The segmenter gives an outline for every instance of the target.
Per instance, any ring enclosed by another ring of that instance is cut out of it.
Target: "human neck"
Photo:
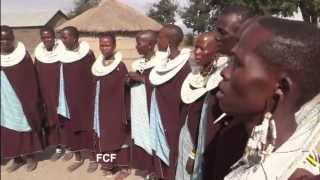
[[[153,51],[151,51],[144,56],[146,62],[150,61],[153,56],[154,56],[155,52]]]
[[[15,49],[13,46],[13,48],[6,50],[8,51],[1,50],[1,55],[6,55],[11,54],[14,50]]]
[[[74,51],[78,49],[79,47],[79,42],[77,42],[73,45],[74,46],[70,48],[70,50]]]
[[[171,47],[170,50],[170,55],[167,57],[171,60],[172,60],[177,57],[180,53],[179,49],[176,47]]]
[[[206,76],[211,73],[209,72],[212,70],[213,66],[213,62],[211,63],[207,63],[209,64],[204,65],[201,71],[201,75],[204,76]]]
[[[103,65],[106,66],[112,63],[114,59],[114,54],[111,55],[107,57],[104,56],[103,61]]]
[[[51,47],[46,47],[47,52],[48,51],[52,51],[53,50],[53,46]]]
[[[294,115],[295,113],[292,109],[288,108],[284,108],[287,106],[279,106],[279,108],[277,108],[273,114],[273,118],[275,121],[277,136],[277,138],[275,144],[275,149],[279,148],[285,141],[287,141],[294,132],[297,126]],[[248,134],[251,134],[252,131],[255,126],[261,124],[264,117],[263,118],[264,114],[259,114],[254,116],[247,118],[245,125]]]

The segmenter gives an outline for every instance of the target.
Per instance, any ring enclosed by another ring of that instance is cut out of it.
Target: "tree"
[[[210,0],[190,0],[190,5],[188,8],[184,8],[180,13],[181,16],[185,25],[189,28],[193,28],[193,33],[198,33],[212,30],[214,27],[214,23],[215,21],[220,8],[220,4],[212,4]]]
[[[170,0],[160,0],[160,2],[158,3],[154,3],[148,13],[148,16],[152,18],[162,24],[166,24],[173,23],[175,22],[174,17],[175,17],[175,13],[177,9],[177,5],[173,2]]]
[[[75,6],[75,8],[70,12],[68,16],[71,17],[71,18],[76,16],[93,7],[97,6],[101,1],[102,0],[74,0]]]
[[[276,14],[281,15],[285,17],[290,16],[292,16],[294,12],[298,10],[298,6],[301,9],[302,15],[305,22],[315,24],[319,21],[320,17],[320,0],[211,0],[211,3],[216,4],[225,4],[223,5],[232,4],[236,4],[241,5],[247,7],[257,14],[270,15]]]

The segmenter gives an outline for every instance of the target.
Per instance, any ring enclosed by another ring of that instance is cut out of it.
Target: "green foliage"
[[[214,24],[220,5],[212,5],[211,1],[209,0],[190,0],[190,6],[181,11],[180,14],[183,19],[184,24],[189,28],[192,28],[194,33],[198,33],[212,30],[214,28]]]
[[[242,5],[249,8],[250,9],[257,14],[269,15],[278,14],[276,15],[281,15],[285,17],[290,16],[300,8],[305,22],[311,23],[315,24],[320,18],[320,0],[224,0],[223,2],[221,1],[218,3],[231,4],[235,4]],[[214,3],[218,1],[212,0],[213,4]]]
[[[152,8],[149,10],[148,15],[150,17],[162,24],[166,24],[173,23],[175,22],[174,17],[175,17],[175,13],[177,9],[177,5],[171,1],[169,0],[162,0],[158,3],[153,4]]]
[[[89,9],[98,5],[101,1],[102,0],[74,0],[75,6],[75,7],[70,13],[68,16],[72,18],[80,14]]]
[[[318,20],[320,24],[320,0],[190,0],[190,6],[182,11],[181,10],[180,14],[186,26],[193,29],[193,32],[196,33],[213,30],[216,18],[219,14],[222,8],[228,5],[240,5],[248,8],[254,13],[258,15],[281,15],[285,17],[292,16],[300,8],[305,22],[310,23],[316,24]]]

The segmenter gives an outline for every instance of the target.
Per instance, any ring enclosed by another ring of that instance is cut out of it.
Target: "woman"
[[[129,175],[129,171],[127,168],[129,164],[129,139],[130,135],[128,130],[126,98],[126,88],[125,84],[128,72],[125,65],[122,61],[122,56],[120,52],[115,52],[116,44],[116,40],[114,34],[102,34],[99,39],[99,44],[102,55],[96,59],[91,69],[93,75],[96,80],[95,106],[94,107],[94,128],[96,137],[95,144],[95,151],[98,153],[105,153],[116,154],[116,160],[112,162],[102,162],[102,169],[107,176],[120,170],[120,172],[117,178],[122,179]],[[94,162],[91,161],[89,171],[93,172],[97,167]]]
[[[149,131],[150,127],[149,115],[150,109],[151,93],[153,88],[148,78],[151,70],[157,63],[159,59],[155,54],[155,46],[157,42],[157,33],[151,30],[147,30],[141,32],[137,34],[136,39],[136,47],[137,51],[142,57],[136,60],[132,64],[132,70],[135,71],[130,73],[131,89],[131,106],[130,110],[131,116],[131,131],[132,137],[134,144],[132,148],[132,164],[133,168],[137,169],[136,174],[144,177],[151,176],[154,170],[154,166],[152,160],[152,151],[150,143]]]
[[[79,32],[74,26],[69,26],[61,29],[61,37],[64,47],[59,56],[59,60],[61,61],[60,70],[58,101],[57,113],[63,122],[67,138],[67,147],[70,148],[71,152],[67,152],[63,158],[65,160],[69,160],[75,155],[77,161],[68,167],[68,171],[73,171],[80,167],[84,162],[84,153],[93,148],[93,131],[92,127],[93,119],[93,96],[95,88],[95,83],[94,85],[90,69],[95,59],[93,52],[91,51],[88,43],[84,41],[79,41]]]
[[[43,115],[41,111],[41,100],[37,78],[36,70],[33,64],[32,60],[23,43],[15,40],[15,36],[11,27],[3,25],[5,26],[1,26],[1,94],[1,158],[6,159],[13,159],[13,163],[6,169],[10,172],[13,172],[25,164],[27,171],[32,171],[36,169],[38,163],[34,157],[35,154],[42,151],[41,132]]]
[[[312,164],[318,164],[316,158],[313,159],[315,163],[310,163],[304,160],[315,148],[319,141],[320,125],[319,111],[320,107],[319,95],[320,91],[319,71],[320,63],[320,30],[312,26],[300,22],[284,20],[270,17],[263,17],[255,19],[246,27],[241,30],[240,40],[232,50],[233,57],[231,62],[222,72],[223,80],[219,85],[219,90],[216,95],[219,100],[219,106],[227,114],[233,116],[233,122],[239,122],[245,125],[247,132],[250,136],[243,157],[233,165],[232,170],[224,179],[287,179],[318,178],[319,171],[312,168]]]
[[[63,118],[58,116],[57,107],[58,102],[59,84],[60,77],[59,73],[61,64],[59,61],[59,56],[64,47],[61,41],[56,38],[54,30],[51,28],[45,27],[40,30],[41,43],[39,43],[34,52],[35,58],[35,63],[38,75],[40,89],[43,100],[46,118],[45,128],[46,132],[46,146],[55,147],[57,151],[52,155],[51,160],[55,161],[59,159],[64,154],[62,146],[66,145],[66,139],[64,127],[64,122]]]
[[[216,88],[221,79],[220,72],[226,64],[226,58],[219,58],[218,52],[220,47],[220,44],[218,40],[218,35],[214,32],[200,34],[195,42],[195,48],[193,53],[193,57],[189,59],[192,71],[186,78],[183,83],[181,90],[181,98],[184,103],[188,104],[187,111],[187,118],[185,118],[185,122],[183,127],[181,130],[179,140],[179,151],[176,178],[180,180],[193,178],[197,179],[197,172],[193,172],[195,156],[197,145],[198,130],[203,103],[208,92]]]

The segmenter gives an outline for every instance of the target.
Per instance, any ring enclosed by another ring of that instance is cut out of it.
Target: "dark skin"
[[[156,40],[153,36],[147,33],[140,33],[136,38],[136,48],[139,54],[143,56],[146,60],[147,61],[151,59],[151,57],[153,57],[155,53],[154,48],[155,48]],[[144,77],[141,75],[135,72],[130,72],[129,74],[130,80],[137,82],[144,82]]]
[[[298,169],[290,176],[288,180],[318,180],[320,177],[320,175],[318,175],[316,176],[307,171],[303,169],[299,169],[301,168]]]
[[[103,36],[99,38],[99,47],[102,54],[104,56],[103,65],[105,65],[105,66],[111,63],[112,63],[113,59],[114,59],[114,55],[116,46],[111,37],[107,36]],[[123,122],[124,126],[127,126],[128,124],[128,120],[124,120]]]
[[[67,30],[63,30],[61,34],[61,38],[63,43],[68,50],[74,50],[78,48],[79,47],[79,43],[78,39],[71,31]]]
[[[218,17],[217,22],[217,30],[220,34],[221,36],[221,40],[223,45],[221,51],[222,53],[227,55],[231,53],[230,52],[231,50],[238,40],[237,36],[237,32],[239,29],[241,25],[241,18],[239,15],[235,14],[225,14],[227,15],[222,15]]]
[[[216,33],[212,32],[208,32],[206,33],[200,34],[196,40],[194,50],[195,60],[197,64],[203,67],[203,70],[207,70],[210,66],[212,63],[216,54],[219,50],[220,45],[218,41],[217,42],[218,37]],[[194,164],[194,160],[190,158],[188,158],[186,166],[186,171],[190,174],[194,173],[193,172]]]
[[[14,43],[14,38],[15,40],[13,33],[9,31],[1,30],[1,54],[8,54],[13,52],[15,48]]]
[[[258,23],[253,23],[243,31],[239,41],[232,50],[232,55],[234,56],[231,63],[222,71],[223,80],[219,85],[219,90],[216,95],[219,100],[219,107],[225,112],[233,116],[235,121],[241,122],[246,125],[247,133],[250,134],[254,126],[260,124],[266,111],[271,111],[266,104],[273,104],[273,116],[275,120],[277,133],[277,138],[275,144],[275,150],[286,141],[294,132],[297,126],[294,115],[298,109],[297,104],[300,94],[298,82],[295,81],[293,76],[281,69],[268,66],[268,60],[261,57],[257,54],[255,50],[258,45],[268,40],[272,37],[272,33],[262,27]]]
[[[41,39],[41,40],[43,43],[45,47],[48,51],[52,51],[54,46],[55,40],[55,34],[50,31],[43,31],[40,33]]]
[[[114,55],[114,51],[116,47],[111,37],[107,36],[103,37],[100,37],[99,40],[99,47],[101,52],[104,57],[104,61],[103,61],[105,65],[110,63],[110,60],[112,60]]]
[[[167,49],[168,48],[170,49],[170,53],[168,57],[169,59],[173,59],[179,55],[180,54],[180,50],[178,48],[179,44],[173,40],[175,39],[173,38],[172,37],[175,32],[171,29],[166,27],[164,27],[160,30],[159,35],[158,47],[159,51],[164,51],[164,53]]]

